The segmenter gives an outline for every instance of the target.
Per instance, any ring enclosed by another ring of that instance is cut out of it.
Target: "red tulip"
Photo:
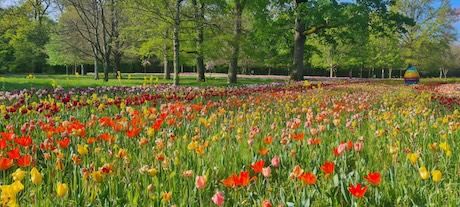
[[[320,167],[324,174],[329,175],[327,174],[332,174],[334,171],[334,162],[327,162],[322,166]]]
[[[68,138],[63,139],[65,140],[58,140],[56,141],[61,148],[67,148],[70,142],[70,139]]]
[[[5,170],[9,169],[12,165],[13,164],[13,160],[9,158],[0,157],[0,170]]]
[[[259,173],[262,172],[262,171],[264,167],[265,162],[264,160],[260,160],[255,163],[253,164],[250,164],[250,166],[253,170],[255,173]]]
[[[380,174],[379,172],[371,173],[370,171],[367,176],[364,176],[365,179],[372,184],[376,185],[380,184],[381,179]]]
[[[351,194],[356,197],[359,198],[363,197],[365,193],[368,188],[368,186],[362,187],[362,185],[360,184],[355,185],[357,186],[353,186],[351,183],[350,186],[348,189]]]
[[[22,146],[26,147],[32,144],[32,140],[30,136],[22,136],[20,137],[15,139],[15,143],[16,143]]]
[[[17,147],[13,150],[9,150],[7,153],[8,157],[11,159],[16,159],[20,157],[20,155],[19,148]]]
[[[26,156],[22,156],[22,157],[17,159],[17,165],[22,166],[20,167],[25,167],[30,165],[31,161],[31,156],[29,155],[24,155]]]

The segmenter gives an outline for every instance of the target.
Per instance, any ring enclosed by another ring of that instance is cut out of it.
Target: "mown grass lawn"
[[[108,86],[133,86],[146,84],[150,85],[155,84],[172,84],[174,79],[167,80],[163,79],[163,76],[153,75],[133,74],[135,75],[123,74],[123,79],[109,79],[108,83],[101,80],[94,80],[94,77],[89,75],[81,75],[77,76],[73,75],[65,76],[67,75],[34,75],[30,76],[25,74],[15,74],[11,75],[0,75],[0,90],[5,90],[7,91],[36,88],[36,89],[62,86],[65,90],[74,87],[85,87]],[[196,76],[180,76],[180,84],[190,86],[230,86],[225,77],[207,77],[206,82],[196,82]],[[264,78],[239,78],[237,84],[232,84],[231,86],[237,86],[251,84],[256,84],[285,81],[283,80]]]

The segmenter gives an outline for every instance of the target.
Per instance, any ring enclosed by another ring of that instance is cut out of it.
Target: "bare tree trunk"
[[[361,66],[360,71],[360,78],[363,78],[363,66]]]
[[[164,79],[168,80],[171,79],[171,70],[169,69],[168,62],[168,58],[167,54],[168,50],[168,45],[165,43],[163,46],[163,63]],[[169,33],[169,29],[167,28],[165,29],[164,38],[165,40],[168,39]]]
[[[176,0],[175,11],[174,32],[174,37],[173,41],[174,49],[174,85],[179,85],[179,52],[180,46],[179,41],[179,37],[180,17],[180,4],[182,0]]]
[[[84,65],[82,63],[81,66],[81,75],[85,75]]]
[[[390,68],[389,69],[389,77],[387,78],[391,79],[392,77],[392,70],[394,69]]]
[[[447,78],[447,74],[449,70],[445,68],[443,70],[444,78]]]
[[[384,79],[385,74],[385,70],[383,67],[381,70],[381,78]]]
[[[77,71],[77,65],[75,63],[73,69],[73,74],[75,75]]]
[[[113,77],[116,78],[118,77],[119,64],[121,60],[121,55],[118,57],[116,57],[118,54],[119,47],[117,39],[119,35],[118,34],[118,29],[117,31],[118,25],[118,17],[117,19],[118,12],[115,11],[115,0],[111,0],[110,3],[110,15],[111,29],[111,33],[113,44],[113,49],[112,51],[114,56],[113,71]],[[117,62],[116,58],[119,58],[118,63]]]
[[[98,68],[98,62],[96,57],[94,60],[94,71],[95,75],[94,73],[94,79],[97,80],[99,79]]]
[[[66,67],[66,75],[69,75],[68,66],[69,65],[64,66]]]
[[[230,83],[237,83],[238,60],[239,52],[239,42],[241,33],[242,17],[243,7],[242,2],[238,1],[235,1],[234,13],[235,17],[234,22],[234,28],[233,32],[234,36],[231,45],[231,59],[229,68],[228,73],[228,77],[227,82]]]
[[[163,54],[163,59],[164,79],[168,80],[172,78],[171,77],[170,71],[168,65],[168,59],[166,50],[167,50],[166,46],[165,46]]]
[[[103,61],[104,77],[104,81],[107,82],[109,77],[108,78],[109,72],[110,62],[111,48],[112,38],[111,36],[106,33],[108,33],[104,6],[102,4],[101,6],[100,12],[101,14],[101,21],[103,36],[102,34],[103,46]]]
[[[197,37],[196,38],[196,61],[197,77],[197,81],[202,82],[206,81],[205,80],[205,70],[203,52],[202,46],[204,37],[203,34],[204,9],[204,3],[200,2],[201,3],[197,3],[197,0],[193,0],[193,4],[195,8],[195,17]]]
[[[440,80],[443,76],[443,71],[442,66],[439,71],[440,72],[439,75]]]

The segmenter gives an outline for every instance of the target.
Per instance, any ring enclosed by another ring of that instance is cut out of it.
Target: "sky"
[[[460,38],[460,22],[459,20],[456,24],[455,22],[455,27],[457,31],[457,42],[459,42]],[[453,8],[455,8],[460,9],[460,0],[452,0],[451,3]]]

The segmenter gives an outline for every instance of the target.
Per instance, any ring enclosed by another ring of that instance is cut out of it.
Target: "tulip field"
[[[217,86],[199,87],[146,84],[142,86],[112,86],[28,89],[0,92],[0,206],[268,206],[460,206],[460,157],[459,153],[460,127],[460,84],[451,84],[453,93],[444,93],[440,88],[448,85],[436,83],[405,86],[402,82],[392,83],[363,81],[347,82],[313,82],[304,81],[245,85],[234,87]]]

